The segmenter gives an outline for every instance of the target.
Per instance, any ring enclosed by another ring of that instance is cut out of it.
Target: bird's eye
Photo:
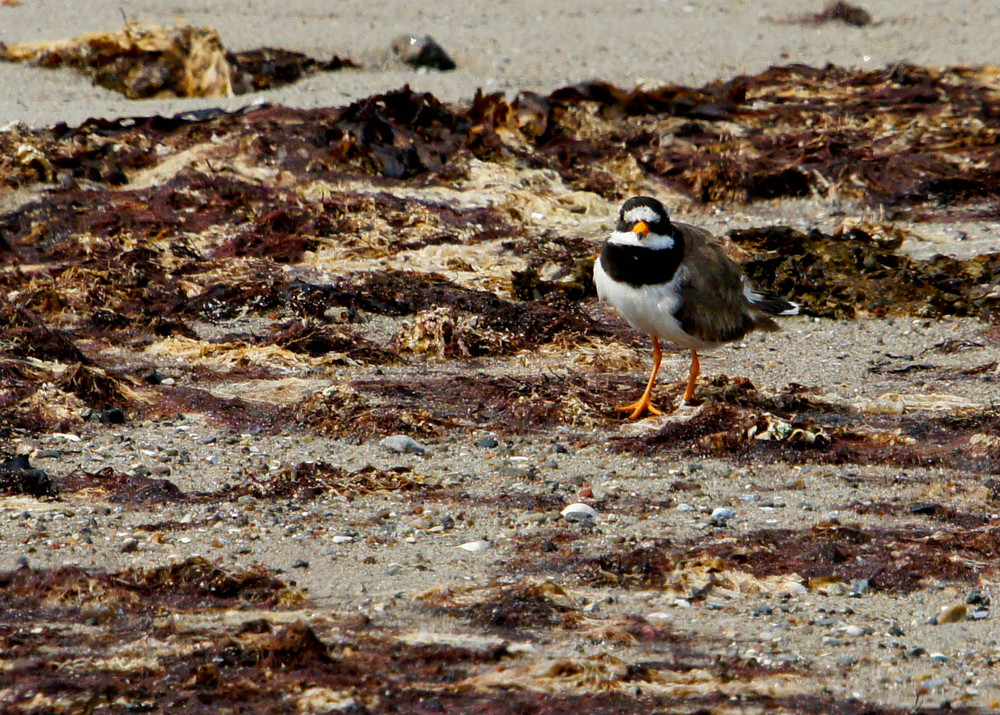
[[[616,227],[616,231],[626,233],[632,231],[632,225],[625,221],[620,218]]]

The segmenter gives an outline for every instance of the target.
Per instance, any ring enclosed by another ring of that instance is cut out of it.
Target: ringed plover
[[[671,222],[662,203],[653,197],[630,197],[620,208],[616,227],[604,245],[594,267],[594,278],[599,297],[611,303],[632,327],[653,338],[653,370],[640,400],[615,410],[631,412],[630,419],[636,420],[646,412],[656,415],[663,413],[652,405],[650,398],[661,362],[660,339],[669,340],[691,351],[692,360],[683,401],[690,404],[700,369],[698,351],[710,351],[724,343],[738,340],[754,330],[776,331],[780,328],[771,316],[796,315],[799,311],[799,305],[782,298],[755,291],[736,263],[728,257],[710,232],[687,224]]]

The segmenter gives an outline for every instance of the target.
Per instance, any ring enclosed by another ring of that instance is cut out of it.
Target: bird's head
[[[642,196],[629,198],[620,208],[616,227],[610,239],[612,243],[641,246],[654,249],[665,249],[674,246],[674,231],[666,210],[660,201],[651,197]]]

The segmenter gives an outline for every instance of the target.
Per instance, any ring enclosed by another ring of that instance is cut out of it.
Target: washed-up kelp
[[[903,66],[872,72],[792,67],[695,88],[671,87],[627,92],[598,82],[516,99],[479,95],[468,106],[454,106],[406,88],[337,108],[303,110],[275,107],[86,123],[35,130],[15,126],[0,134],[0,185],[30,192],[29,199],[0,217],[0,310],[8,327],[0,352],[5,428],[74,423],[113,408],[134,419],[184,410],[212,413],[218,422],[237,429],[279,429],[282,424],[353,437],[407,428],[429,436],[493,413],[507,430],[601,420],[625,377],[583,384],[577,376],[525,380],[512,393],[481,380],[469,399],[450,390],[404,395],[387,388],[397,377],[369,379],[281,404],[213,392],[207,385],[236,377],[278,379],[351,366],[506,357],[548,346],[568,352],[618,333],[588,312],[595,242],[576,234],[574,218],[612,210],[600,197],[613,198],[642,182],[664,182],[705,200],[792,196],[817,191],[878,200],[889,214],[944,210],[923,187],[945,164],[964,189],[948,194],[948,215],[976,216],[991,210],[988,140],[996,134],[990,69],[929,70]],[[898,254],[899,238],[857,225],[835,236],[774,227],[732,234],[757,285],[793,298],[819,316],[894,315],[998,317],[997,256],[917,261]],[[170,370],[199,384],[164,386],[161,377]]]
[[[946,315],[971,316],[994,322],[1000,320],[1000,253],[987,254],[965,261],[939,255],[929,260],[916,260],[898,251],[903,240],[899,235],[886,238],[874,235],[859,227],[835,236],[815,232],[805,233],[783,227],[732,231],[730,238],[749,254],[744,263],[745,272],[756,283],[769,285],[771,289],[800,303],[813,315],[840,318],[853,318],[860,312],[881,316],[900,313],[931,317]]]
[[[88,76],[97,84],[133,99],[173,97],[224,97],[283,86],[320,71],[328,71],[357,66],[352,61],[335,57],[325,63],[292,51],[265,48],[235,53],[226,50],[217,31],[210,27],[198,28],[183,24],[170,28],[148,23],[132,22],[116,33],[90,33],[74,39],[0,46],[0,60],[31,63],[46,68],[70,67]]]
[[[403,89],[332,110],[260,110],[235,123],[226,117],[210,120],[215,134],[236,133],[254,138],[244,148],[254,160],[318,178],[352,170],[399,178],[430,174],[452,180],[462,175],[462,156],[491,161],[519,161],[556,171],[571,184],[617,200],[640,178],[662,181],[700,201],[743,201],[815,195],[846,199],[881,208],[887,217],[994,217],[999,162],[993,149],[1000,127],[1000,102],[996,95],[997,69],[988,67],[960,67],[938,70],[902,64],[874,71],[786,66],[697,88],[674,86],[626,91],[598,82],[563,88],[546,97],[525,93],[509,103],[500,95],[479,95],[467,106],[445,106],[429,95]],[[127,172],[136,148],[148,145],[148,130],[171,126],[168,120],[148,120],[117,126],[92,121],[75,130],[43,130],[28,137],[3,136],[3,184],[14,185],[52,179],[61,167],[71,167],[74,177],[87,166],[91,177],[122,178],[108,162]],[[188,145],[208,128],[173,130],[172,144]]]

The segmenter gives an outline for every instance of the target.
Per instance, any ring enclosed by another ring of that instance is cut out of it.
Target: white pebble
[[[806,595],[808,591],[807,587],[798,582],[784,582],[781,586],[779,590],[782,593],[786,593],[793,596],[799,596]]]
[[[479,552],[491,547],[491,542],[484,540],[476,540],[478,541],[469,542],[462,544],[457,547],[470,552]]]
[[[386,449],[395,453],[405,454],[409,453],[416,454],[423,454],[427,451],[420,443],[407,435],[401,434],[396,434],[383,439],[378,443]]]
[[[560,512],[564,519],[571,522],[582,521],[586,519],[594,519],[598,516],[598,512],[587,504],[581,503],[575,503],[567,506]]]

